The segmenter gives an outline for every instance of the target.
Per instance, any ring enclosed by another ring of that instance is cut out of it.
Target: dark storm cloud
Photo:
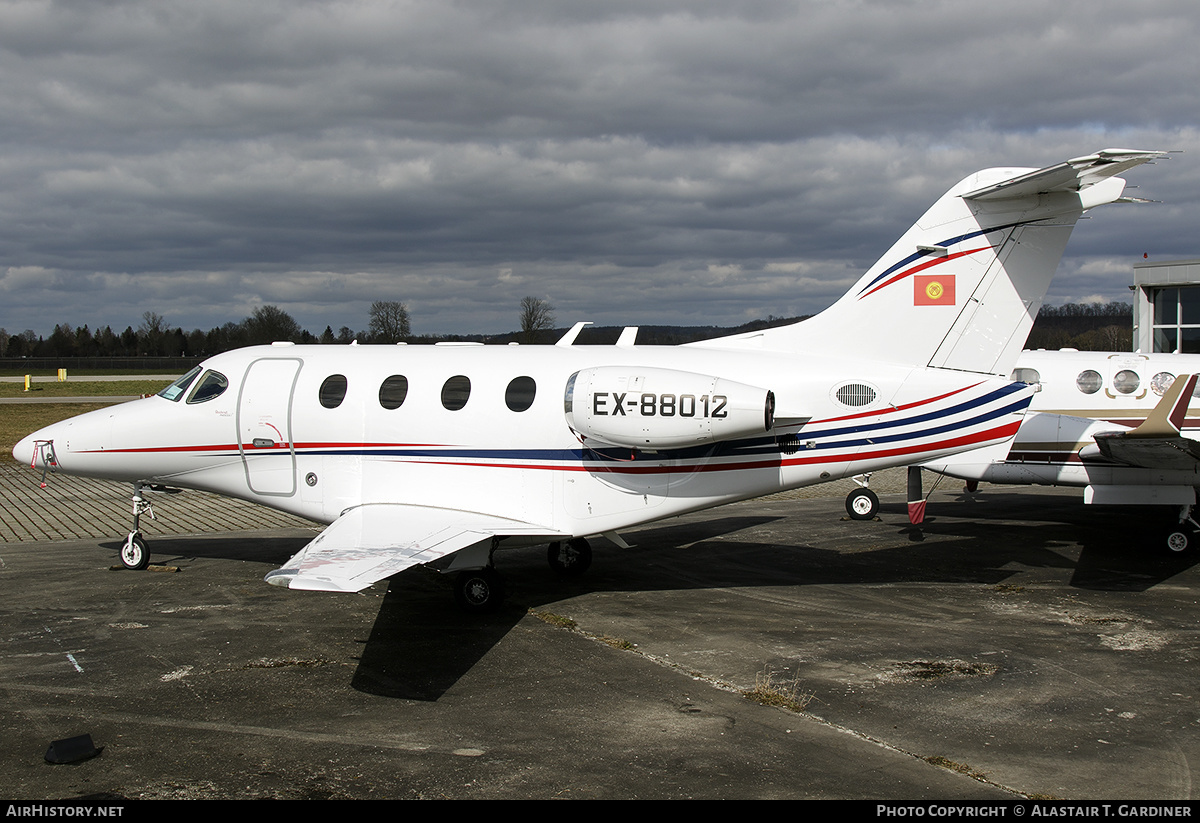
[[[1007,4],[1001,8],[969,3],[536,3],[484,3],[21,3],[0,5],[0,326],[48,331],[54,323],[134,325],[148,308],[187,328],[241,319],[263,302],[279,304],[310,328],[366,325],[366,307],[377,298],[408,301],[417,332],[510,330],[525,293],[548,298],[566,321],[718,323],[815,311],[828,304],[942,192],[966,174],[989,165],[1044,165],[1107,146],[1196,149],[1197,109],[1188,68],[1199,16],[1187,2]],[[1188,155],[1129,176],[1162,205],[1102,210],[1079,226],[1050,299],[1124,298],[1134,256],[1191,257],[1198,168]]]

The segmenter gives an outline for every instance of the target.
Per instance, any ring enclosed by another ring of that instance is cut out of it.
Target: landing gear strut
[[[1167,550],[1173,554],[1180,554],[1191,551],[1195,548],[1197,537],[1197,532],[1200,532],[1200,525],[1192,518],[1193,505],[1185,505],[1181,507],[1178,523],[1167,531],[1165,543]]]
[[[547,560],[552,570],[559,575],[572,577],[580,575],[587,571],[592,561],[592,552],[589,542],[583,538],[573,538],[564,544],[558,540],[548,545]]]
[[[134,484],[132,499],[133,528],[127,536],[125,542],[120,551],[120,558],[123,565],[127,568],[133,570],[145,570],[149,564],[149,554],[148,547],[140,531],[140,518],[143,513],[149,514],[151,519],[155,519],[151,504],[142,496],[143,484],[139,482]]]

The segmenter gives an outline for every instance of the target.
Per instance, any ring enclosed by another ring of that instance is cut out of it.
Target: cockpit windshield
[[[220,396],[228,386],[228,380],[224,375],[210,369],[203,376],[187,400],[187,404],[195,404],[204,402]]]
[[[158,396],[177,402],[185,393],[192,382],[201,371],[200,367],[196,366],[185,374],[159,392]]]

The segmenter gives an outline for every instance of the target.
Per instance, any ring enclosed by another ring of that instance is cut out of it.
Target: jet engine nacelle
[[[668,369],[612,366],[585,369],[575,373],[567,381],[564,397],[565,414],[568,425],[586,440],[608,445],[653,450],[692,446],[744,437],[763,435],[773,427],[775,399],[771,391],[718,377]]]

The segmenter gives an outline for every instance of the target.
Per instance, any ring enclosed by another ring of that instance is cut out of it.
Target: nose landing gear
[[[156,519],[150,502],[143,497],[142,492],[145,485],[137,481],[134,485],[132,500],[133,528],[129,533],[120,551],[120,558],[123,565],[127,568],[133,570],[145,570],[149,565],[149,552],[147,544],[140,531],[140,518],[143,513],[148,514],[152,519]]]

